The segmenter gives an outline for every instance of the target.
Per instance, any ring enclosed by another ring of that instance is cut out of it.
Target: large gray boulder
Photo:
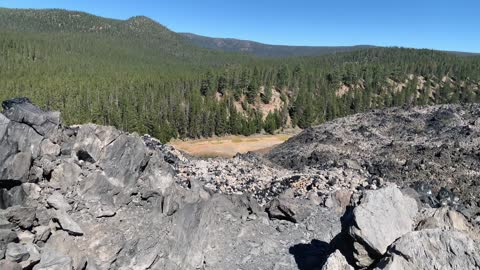
[[[294,223],[298,223],[304,221],[311,213],[311,205],[309,201],[300,199],[292,198],[279,198],[271,201],[266,208],[267,213],[271,219],[287,220]]]
[[[417,226],[416,230],[433,229],[453,230],[460,231],[467,233],[470,237],[476,240],[480,240],[480,234],[479,230],[470,224],[462,214],[448,207],[440,207],[442,208],[435,209],[432,214],[425,218],[421,220]]]
[[[17,181],[26,182],[28,179],[28,174],[32,160],[38,157],[40,149],[39,147],[43,137],[27,125],[10,121],[6,130],[0,140],[0,181]]]
[[[61,151],[61,149],[60,145],[54,143],[50,140],[48,139],[46,139],[42,141],[40,145],[40,154],[44,156],[48,156],[55,157],[59,155]]]
[[[64,160],[61,164],[54,168],[51,174],[50,185],[56,187],[64,192],[76,185],[79,181],[80,176],[82,171],[80,167],[71,160],[69,158],[68,160]]]
[[[358,267],[367,267],[386,252],[388,247],[397,239],[408,232],[412,231],[414,224],[414,218],[417,214],[418,208],[416,201],[412,198],[403,194],[397,186],[392,184],[384,188],[374,191],[366,191],[353,211],[353,224],[349,229],[349,234],[354,238],[355,258]]]
[[[151,266],[158,260],[160,254],[162,253],[162,244],[157,241],[151,241],[151,239],[145,238],[140,238],[132,241],[128,241],[125,245],[123,249],[118,256],[114,264],[111,268],[122,270],[139,270],[156,269],[160,269]]]
[[[44,111],[32,104],[25,98],[19,98],[2,102],[2,106],[4,110],[0,116],[0,181],[14,181],[27,182],[29,170],[33,160],[39,156],[41,147],[40,146],[45,137],[51,136],[56,133],[60,124],[60,114],[57,112],[48,112]],[[43,148],[51,154],[55,154],[55,145],[52,143],[45,142]]]
[[[2,259],[5,257],[5,253],[7,249],[7,245],[17,240],[18,240],[17,235],[15,232],[9,229],[0,229],[0,259]]]
[[[84,233],[81,227],[63,210],[59,210],[55,212],[56,214],[56,219],[60,225],[62,229],[70,234],[70,235],[79,236],[83,235]]]
[[[6,254],[5,255],[7,260],[8,260],[19,263],[28,259],[30,255],[26,245],[18,243],[9,243],[7,246]]]
[[[48,136],[55,130],[59,127],[61,121],[59,112],[44,111],[38,107],[32,104],[28,98],[17,98],[5,101],[2,104],[3,110],[4,108],[3,114],[12,121],[20,123],[24,123],[29,126],[33,128],[36,132],[42,136]]]
[[[14,149],[18,152],[24,152],[29,153],[34,159],[38,157],[40,153],[40,144],[44,137],[39,134],[32,128],[28,125],[11,121],[3,138],[2,143],[3,147],[9,147]]]
[[[70,258],[74,269],[84,269],[85,259],[86,253],[82,250],[79,249],[78,243],[76,237],[70,235],[66,232],[62,231],[55,231],[51,236],[43,248],[45,250],[51,250],[57,252],[57,256]],[[97,256],[100,254],[98,253],[95,255]]]
[[[134,185],[140,176],[141,173],[147,164],[148,159],[147,152],[147,148],[141,138],[134,134],[132,135],[122,134],[105,148],[102,154],[100,161],[98,162],[100,167],[104,170],[105,174],[119,185],[123,187],[128,187]]]
[[[28,180],[28,174],[32,160],[30,153],[26,152],[21,152],[14,155],[9,156],[4,162],[1,167],[0,178],[3,180],[8,180],[19,181],[24,182]]]
[[[78,157],[83,160],[91,162],[97,162],[101,158],[101,154],[104,148],[111,143],[121,135],[120,131],[110,126],[99,126],[92,124],[81,125],[77,134],[73,149]]]
[[[8,126],[10,122],[10,120],[2,114],[0,114],[0,141],[3,138],[6,133]]]
[[[218,195],[207,201],[194,203],[185,205],[175,216],[173,221],[175,225],[169,235],[170,242],[169,245],[168,263],[163,265],[164,269],[196,269],[201,268],[205,258],[208,247],[222,242],[222,238],[217,236],[222,233],[225,233],[226,227],[222,227],[224,215],[228,213],[233,213],[238,210],[225,196]],[[222,256],[218,253],[217,256]]]
[[[148,161],[147,148],[141,138],[137,135],[130,135],[121,132],[112,127],[99,126],[91,124],[80,126],[74,147],[74,150],[78,158],[85,161],[97,164],[111,180],[111,182],[118,186],[125,187],[135,184]]]
[[[81,183],[80,188],[80,193],[85,202],[85,204],[91,214],[96,217],[106,217],[115,215],[116,210],[118,207],[116,206],[117,198],[121,196],[121,188],[114,185],[108,180],[104,173],[97,171],[87,176],[85,180]]]
[[[34,241],[35,243],[42,242],[46,242],[51,234],[51,230],[50,227],[43,225],[42,225],[34,228],[33,232],[35,233],[34,237]]]
[[[7,211],[6,215],[9,221],[14,224],[18,226],[22,229],[29,229],[33,226],[36,219],[36,208],[32,207],[13,206],[13,207],[8,208]]]
[[[72,270],[73,268],[73,262],[71,257],[67,256],[49,248],[48,248],[42,251],[41,259],[39,264],[35,265],[32,270]]]
[[[405,270],[409,269],[424,270],[438,269],[447,270],[453,270],[480,269],[480,243],[470,238],[467,234],[457,231],[450,231],[438,229],[426,229],[426,230],[410,232],[396,241],[389,250],[387,256],[379,262],[375,270]]]
[[[342,253],[338,250],[335,251],[335,252],[330,255],[325,263],[322,268],[322,270],[354,270],[354,268],[348,264],[347,260],[345,258]]]
[[[27,269],[40,261],[40,253],[37,246],[31,243],[9,243],[7,247],[6,256],[6,260],[18,263],[22,266],[23,269]]]
[[[9,189],[8,188],[0,189],[0,209],[5,209],[12,206],[18,205],[22,205],[28,195],[25,190],[26,189],[21,186],[15,186]],[[9,186],[9,184],[11,184],[15,185],[17,183],[10,181],[4,181],[2,182],[6,185],[4,186]]]
[[[161,194],[161,195],[165,195],[167,190],[173,185],[174,181],[174,172],[170,165],[164,161],[163,157],[157,152],[154,152],[149,161],[141,177],[141,179],[150,190],[155,191]]]
[[[68,204],[68,203],[60,192],[54,191],[47,199],[47,204],[57,210],[59,210],[70,211],[72,208],[70,204]]]
[[[23,269],[21,265],[17,263],[6,260],[0,260],[0,269],[5,270],[21,270]]]

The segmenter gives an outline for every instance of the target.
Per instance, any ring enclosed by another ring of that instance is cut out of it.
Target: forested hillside
[[[192,43],[200,47],[204,48],[229,52],[241,52],[263,57],[281,57],[304,56],[315,56],[343,52],[348,52],[368,48],[373,48],[374,46],[363,45],[355,46],[288,46],[263,44],[258,42],[228,38],[214,38],[202,36],[190,33],[179,33]]]
[[[373,48],[331,55],[277,59],[261,59],[245,55],[212,51],[196,47],[177,34],[145,17],[135,17],[125,21],[106,19],[83,13],[58,10],[22,10],[0,9],[0,100],[16,96],[26,96],[48,109],[60,110],[67,124],[91,122],[115,126],[124,130],[149,133],[165,141],[173,137],[192,138],[229,134],[251,134],[266,131],[271,133],[284,127],[297,126],[304,128],[338,117],[374,108],[391,106],[453,102],[479,102],[480,57],[454,55],[435,51],[394,48]]]

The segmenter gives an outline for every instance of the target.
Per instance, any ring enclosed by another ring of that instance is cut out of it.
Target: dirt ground
[[[296,134],[296,132],[292,132],[287,134],[267,135],[239,136],[231,136],[193,140],[172,140],[169,144],[176,148],[195,156],[206,157],[232,157],[238,153],[245,153],[250,151],[255,152],[265,152],[277,145],[282,143],[292,136]]]

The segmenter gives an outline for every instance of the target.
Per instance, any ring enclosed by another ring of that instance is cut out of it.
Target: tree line
[[[36,33],[4,31],[0,35],[0,98],[5,99],[17,96],[27,96],[46,109],[60,110],[66,124],[93,123],[115,126],[123,130],[151,134],[165,142],[173,138],[194,138],[238,134],[249,135],[261,132],[273,133],[287,127],[305,128],[347,115],[372,109],[394,106],[479,101],[480,58],[458,56],[435,51],[397,48],[372,48],[351,52],[320,56],[277,59],[264,59],[228,53],[213,52],[184,45],[172,50],[172,42],[165,49],[138,37],[127,39],[96,33]],[[260,109],[270,103],[274,94],[280,96],[282,106],[267,113]]]

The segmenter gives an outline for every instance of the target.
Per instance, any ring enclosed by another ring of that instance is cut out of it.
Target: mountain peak
[[[159,30],[163,32],[164,31],[169,31],[166,27],[154,20],[148,17],[144,16],[134,16],[125,21],[127,25],[128,25],[130,29],[135,30],[133,31],[148,32],[154,30],[154,29],[158,31]]]
[[[145,16],[140,15],[138,16],[134,16],[129,18],[127,21],[131,22],[150,23],[156,23],[155,21],[150,18]]]
[[[160,26],[165,27],[156,21],[148,17],[144,16],[132,16],[134,17],[130,17],[126,22],[132,25],[141,26]]]

